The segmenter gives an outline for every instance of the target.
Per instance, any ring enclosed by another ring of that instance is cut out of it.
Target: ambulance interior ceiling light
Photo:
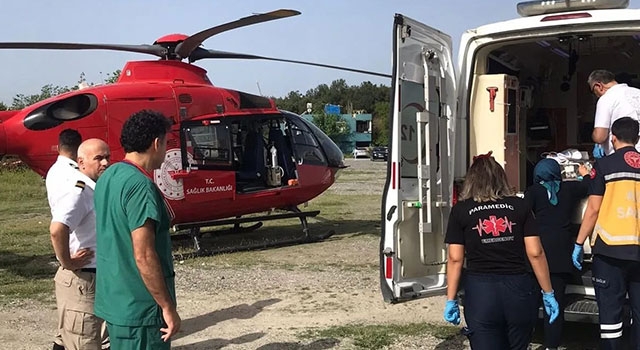
[[[627,8],[629,4],[629,0],[551,0],[539,1],[531,1],[521,2],[517,4],[517,10],[518,14],[524,17],[548,14],[562,12],[579,11],[603,9],[620,9]]]

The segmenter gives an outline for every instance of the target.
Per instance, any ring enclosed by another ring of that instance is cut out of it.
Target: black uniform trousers
[[[467,334],[472,350],[496,350],[501,349],[526,350],[530,342],[537,318],[540,293],[537,282],[531,274],[482,274],[467,272],[464,278],[464,288],[465,292],[464,309],[465,320],[467,324]]]
[[[592,273],[592,281],[594,286],[599,312],[600,336],[600,348],[604,350],[615,350],[624,348],[622,339],[624,315],[623,311],[627,293],[630,303],[632,316],[631,335],[632,349],[640,349],[640,262],[636,261],[615,259],[610,257],[597,254],[593,256]]]

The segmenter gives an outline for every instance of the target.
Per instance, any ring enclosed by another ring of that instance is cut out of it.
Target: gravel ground
[[[379,239],[378,235],[353,233],[336,235],[322,242],[275,249],[227,254],[207,258],[176,261],[177,291],[180,314],[183,320],[182,329],[173,342],[174,349],[300,349],[311,350],[356,348],[352,340],[331,338],[303,340],[298,336],[301,332],[341,325],[364,324],[399,324],[423,322],[445,325],[441,317],[444,304],[444,297],[434,297],[391,305],[383,302],[379,287],[378,257]],[[55,305],[51,297],[44,301],[18,301],[0,307],[0,344],[6,349],[49,349],[55,326]],[[340,195],[381,194],[387,163],[348,159],[349,167],[343,172],[355,172],[364,174],[358,181],[338,182],[328,191]],[[417,337],[404,337],[386,349],[437,349],[441,350],[468,349],[468,345],[462,335],[446,340],[425,335]],[[579,328],[575,333],[583,335],[586,328]]]

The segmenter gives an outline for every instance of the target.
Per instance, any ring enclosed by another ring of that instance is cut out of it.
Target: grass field
[[[40,176],[28,169],[0,170],[0,304],[27,298],[50,299],[52,295],[53,283],[51,278],[55,272],[56,267],[50,263],[55,261],[49,238],[48,229],[50,218],[49,210],[46,199],[46,192],[43,181]]]
[[[0,170],[0,303],[14,302],[23,299],[53,300],[53,284],[52,279],[56,269],[54,256],[48,232],[50,216],[43,179],[31,170],[23,168],[9,170]],[[307,207],[301,210],[321,210],[319,217],[308,219],[312,233],[316,234],[334,230],[336,235],[379,235],[380,193],[363,194],[357,188],[367,189],[373,186],[379,189],[384,180],[379,177],[379,171],[364,169],[346,169],[340,175],[335,185],[320,196],[309,202]],[[276,240],[292,236],[301,235],[301,227],[298,219],[264,221],[265,226],[254,233],[220,239],[216,234],[217,230],[210,230],[211,234],[204,237],[203,247],[221,246],[225,244],[241,246],[260,240]],[[246,252],[195,259],[186,263],[194,265],[209,262],[213,263],[223,260],[227,264],[246,266],[266,263],[277,264],[286,269],[287,259],[267,261],[259,255]],[[176,251],[190,249],[190,242],[176,242]],[[371,268],[370,263],[364,263],[361,267]],[[359,269],[358,265],[344,268]],[[310,263],[308,268],[313,269],[317,267]]]

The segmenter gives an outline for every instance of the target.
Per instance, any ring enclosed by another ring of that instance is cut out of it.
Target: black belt
[[[92,273],[96,273],[96,268],[82,268],[78,271]]]

